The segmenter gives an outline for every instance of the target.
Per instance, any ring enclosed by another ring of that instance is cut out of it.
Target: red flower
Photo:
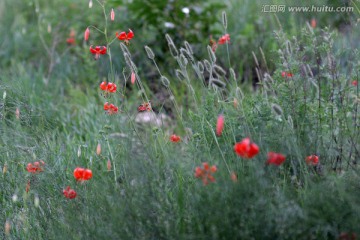
[[[358,85],[358,81],[357,80],[353,80],[351,84],[354,86],[357,86]]]
[[[285,156],[279,153],[269,152],[268,154],[268,158],[266,163],[269,164],[277,165],[278,166],[282,164],[285,160],[286,159]]]
[[[70,37],[66,39],[66,42],[70,45],[75,45],[75,38],[74,37]]]
[[[87,41],[88,41],[90,33],[90,32],[89,28],[87,28],[84,33],[84,40]]]
[[[181,137],[174,134],[170,136],[170,140],[171,142],[175,142],[176,143],[181,141]]]
[[[241,141],[242,142],[237,143],[234,145],[234,149],[235,153],[241,157],[246,158],[252,158],[259,153],[259,148],[256,144],[251,142],[250,138],[246,138]]]
[[[104,46],[96,46],[94,49],[91,44],[90,48],[90,52],[93,54],[95,54],[95,58],[96,60],[99,59],[100,55],[103,55],[107,53],[107,48]]]
[[[74,176],[77,181],[84,181],[88,180],[92,178],[92,171],[89,169],[87,169],[78,167],[76,168],[75,168],[74,172]]]
[[[225,44],[229,42],[230,42],[230,35],[228,34],[227,34],[223,35],[223,36],[219,38],[218,43],[220,45]]]
[[[282,77],[293,77],[293,74],[290,72],[283,71],[282,74],[281,72]]]
[[[117,31],[116,33],[116,36],[118,39],[123,41],[128,45],[130,40],[134,37],[134,34],[130,28],[128,33],[124,32],[121,32],[119,35]]]
[[[36,162],[32,163],[28,163],[26,169],[27,171],[31,173],[35,173],[42,172],[43,170],[43,168],[45,164],[43,161],[38,162],[37,160]]]
[[[316,155],[311,155],[305,158],[307,164],[310,165],[316,166],[319,162],[319,157]]]
[[[114,21],[115,17],[115,13],[113,8],[111,11],[110,17],[111,21]]]
[[[311,24],[310,24],[312,28],[316,28],[317,24],[317,22],[315,18],[312,18],[311,20]]]
[[[215,182],[215,178],[212,175],[213,172],[214,174],[217,170],[217,167],[214,165],[210,167],[208,163],[207,162],[203,162],[203,168],[199,167],[196,167],[194,176],[197,178],[201,178],[203,182],[204,185],[206,185],[209,183],[208,180],[211,182]]]
[[[213,52],[215,52],[217,48],[216,39],[215,41],[212,37],[212,35],[210,35],[209,45],[210,45]]]
[[[149,101],[150,102],[146,102],[142,104],[138,107],[138,112],[149,111],[153,110],[152,109],[151,106],[151,102]]]
[[[63,190],[63,194],[66,198],[70,199],[74,199],[77,195],[76,191],[75,190],[70,188],[70,186],[69,186]]]
[[[355,233],[344,232],[340,233],[340,234],[338,238],[338,240],[356,240],[357,238],[356,234]]]
[[[216,132],[217,136],[221,136],[224,126],[224,117],[221,113],[218,117],[217,122],[216,128]]]
[[[111,115],[118,113],[118,107],[114,106],[116,105],[110,104],[107,102],[104,104],[104,110],[107,111],[108,114]]]
[[[114,83],[110,83],[112,82],[106,83],[104,80],[100,85],[100,89],[107,92],[112,93],[116,92],[117,88],[116,84]]]

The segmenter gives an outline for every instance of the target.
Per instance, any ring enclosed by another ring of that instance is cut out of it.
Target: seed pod
[[[170,44],[174,44],[172,39],[171,38],[169,34],[165,34],[166,39],[169,45]]]
[[[180,61],[182,66],[185,67],[187,66],[188,62],[188,61],[184,55],[182,54],[180,54]]]
[[[162,84],[166,87],[169,87],[170,83],[169,79],[164,76],[161,76],[161,80]]]
[[[131,55],[131,54],[127,47],[124,43],[121,42],[120,45],[120,47],[124,55],[125,53],[128,54],[130,57]]]
[[[226,75],[226,71],[218,65],[215,64],[214,66],[214,70],[218,75],[225,76]]]
[[[288,117],[288,122],[289,126],[293,129],[294,127],[292,118],[289,114]]]
[[[223,11],[222,14],[222,22],[225,29],[227,29],[227,16],[225,11]]]
[[[209,83],[210,84],[212,84],[218,87],[220,87],[224,88],[226,85],[227,84],[222,81],[218,79],[213,78]]]
[[[192,49],[190,45],[186,40],[184,43],[184,44],[186,48],[186,49],[190,55],[193,55],[193,53]]]
[[[213,63],[217,62],[216,61],[216,57],[213,51],[212,50],[212,49],[208,44],[207,48],[209,56],[210,61]]]
[[[233,80],[236,81],[236,79],[237,81],[235,72],[233,68],[230,68],[229,72],[230,70],[230,74]]]
[[[281,116],[283,114],[283,110],[282,109],[279,105],[275,104],[271,104],[271,106],[273,110],[277,115]]]
[[[186,78],[182,72],[183,71],[181,71],[178,69],[177,68],[175,72],[177,77],[180,81],[182,81]]]
[[[168,44],[168,46],[170,50],[171,55],[174,57],[178,57],[178,53],[179,54],[177,49],[174,44]]]
[[[78,147],[77,156],[80,157],[81,155],[81,146]]]
[[[212,70],[211,65],[209,61],[205,59],[204,62],[205,67],[208,72],[211,72],[211,68]]]
[[[154,60],[155,56],[151,48],[147,46],[145,46],[145,48],[147,55],[149,59]]]
[[[204,64],[200,61],[198,61],[198,68],[201,73],[205,72],[204,71]]]

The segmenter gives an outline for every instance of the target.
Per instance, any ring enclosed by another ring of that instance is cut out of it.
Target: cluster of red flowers
[[[293,74],[290,72],[282,71],[281,74],[282,77],[293,77]]]
[[[204,185],[206,185],[210,182],[215,182],[215,178],[211,175],[217,171],[217,167],[214,165],[210,167],[208,163],[207,162],[203,162],[202,165],[204,166],[200,167],[196,167],[194,176],[197,178],[201,178],[203,182]]]
[[[230,42],[230,35],[228,34],[227,34],[223,35],[223,36],[219,38],[218,43],[220,45],[225,44]]]
[[[312,165],[314,166],[318,165],[319,161],[319,157],[316,155],[311,155],[307,157],[306,156],[305,160],[308,165]]]
[[[104,81],[100,84],[100,89],[106,92],[113,93],[115,93],[117,89],[117,87],[115,83],[111,83],[111,82],[108,83]]]
[[[63,194],[66,198],[70,199],[74,199],[77,195],[76,191],[75,190],[70,188],[70,186],[68,186],[63,190]]]
[[[150,102],[146,102],[142,104],[138,107],[138,112],[150,111],[152,110],[151,106],[151,102],[149,101]]]
[[[26,169],[28,172],[33,173],[38,173],[43,171],[43,168],[45,165],[44,161],[37,161],[33,163],[28,163]]]
[[[92,171],[89,169],[79,167],[75,168],[75,169],[73,174],[75,179],[79,182],[83,182],[91,179],[92,177]],[[69,186],[68,186],[63,190],[63,194],[66,198],[71,199],[72,199],[76,198],[77,194],[77,192]]]
[[[212,37],[212,35],[210,35],[210,39],[209,44],[210,45],[213,52],[215,52],[218,46],[217,45],[217,44],[221,45],[226,44],[230,42],[230,35],[228,34],[224,34],[226,35],[221,36],[218,41],[217,43]]]
[[[357,86],[358,85],[358,81],[357,80],[353,80],[351,84],[354,86]]]
[[[118,113],[118,107],[117,107],[113,104],[109,104],[107,101],[104,105],[104,110],[107,111],[108,114],[111,115]]]
[[[241,157],[250,159],[257,155],[259,152],[259,148],[255,143],[251,142],[250,138],[246,138],[239,142],[234,145],[234,149],[235,153]]]

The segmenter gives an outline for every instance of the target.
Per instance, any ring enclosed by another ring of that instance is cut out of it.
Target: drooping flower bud
[[[90,31],[88,27],[87,28],[84,33],[84,37],[85,41],[88,41],[90,33]]]

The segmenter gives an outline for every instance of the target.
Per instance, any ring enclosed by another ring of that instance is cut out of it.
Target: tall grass
[[[49,81],[42,81],[48,71],[19,63],[9,68],[1,75],[0,98],[0,165],[2,171],[0,186],[1,216],[1,237],[9,239],[239,239],[336,239],[342,234],[359,234],[359,176],[357,163],[359,159],[359,86],[351,83],[359,80],[358,51],[338,46],[339,38],[328,29],[315,29],[305,25],[298,37],[289,38],[285,31],[277,31],[274,36],[279,48],[273,64],[277,67],[275,73],[260,67],[268,57],[255,54],[251,55],[256,63],[260,81],[252,92],[245,91],[240,76],[229,67],[224,67],[218,62],[235,62],[225,45],[220,45],[215,53],[209,48],[207,59],[199,59],[194,53],[190,42],[176,47],[170,35],[165,36],[169,46],[168,54],[176,68],[171,70],[174,75],[168,77],[166,67],[157,63],[157,56],[148,46],[141,54],[148,57],[157,70],[155,81],[165,89],[174,116],[168,124],[147,124],[136,121],[138,104],[152,100],[151,118],[158,118],[165,110],[163,104],[153,101],[154,95],[148,91],[141,69],[137,64],[133,46],[104,40],[111,54],[101,56],[101,60],[90,64],[103,66],[110,71],[105,80],[115,82],[119,88],[117,92],[104,98],[98,86],[102,79],[95,84],[74,84],[69,75],[60,72],[64,66],[59,64]],[[249,136],[260,148],[260,153],[252,159],[244,159],[234,154],[234,144]],[[218,166],[214,175],[216,182],[204,186],[201,180],[194,177],[195,168],[203,162]],[[86,183],[75,182],[72,171],[78,166],[90,168],[94,177]],[[282,166],[266,165],[267,152],[279,152],[287,157]],[[26,164],[42,159],[46,164],[43,172],[34,175],[26,171]],[[121,111],[114,115],[103,114],[104,101],[115,103]],[[225,126],[221,136],[215,134],[216,120],[220,113],[225,117]],[[61,192],[69,185],[77,191],[76,199],[66,199]],[[320,164],[313,166],[306,164],[305,158],[313,154],[319,155]],[[173,143],[168,139],[173,132],[181,136],[181,142]],[[130,85],[129,80],[132,71],[136,76],[136,85]],[[105,17],[110,10],[106,5],[101,5]],[[227,21],[226,31],[231,34],[231,22]],[[102,153],[95,152],[99,143]],[[231,173],[236,173],[237,179],[231,179]],[[113,58],[123,58],[114,64]],[[283,78],[282,72],[291,73]],[[183,91],[182,98],[175,95]],[[77,75],[84,76],[86,69]]]

